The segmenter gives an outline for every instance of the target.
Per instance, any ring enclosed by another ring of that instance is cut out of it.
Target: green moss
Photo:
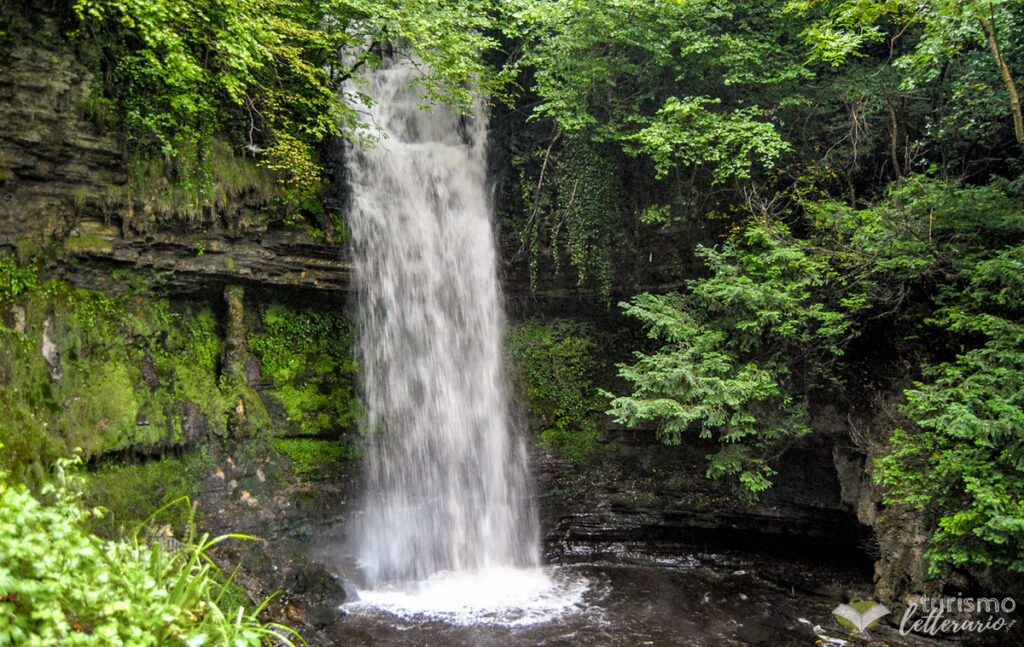
[[[294,310],[282,305],[270,305],[263,314],[263,331],[248,336],[249,349],[261,359],[264,373],[272,383],[270,394],[284,410],[286,427],[293,433],[314,434],[355,426],[361,414],[361,406],[355,394],[356,367],[352,358],[353,326],[344,314],[307,310]]]
[[[113,251],[113,245],[109,240],[93,234],[83,234],[79,235],[69,236],[64,242],[65,248],[72,251],[91,251],[107,253]]]
[[[8,259],[0,262],[0,466],[8,469],[17,480],[35,480],[55,458],[71,455],[77,448],[87,461],[119,450],[155,455],[197,440],[186,436],[182,418],[186,410],[197,407],[205,420],[205,432],[224,438],[253,438],[269,435],[275,428],[292,433],[318,434],[355,426],[361,414],[354,383],[355,367],[351,355],[352,326],[344,315],[273,306],[263,313],[264,331],[248,336],[254,352],[263,360],[264,372],[270,382],[273,417],[259,394],[250,388],[240,370],[224,376],[221,361],[225,331],[210,309],[191,302],[179,304],[151,296],[149,286],[135,286],[116,296],[72,288],[58,281],[40,285],[34,274]],[[43,331],[60,353],[56,366],[48,366],[42,355]],[[320,454],[332,461],[335,455],[326,450]]]
[[[182,312],[172,313],[166,308],[154,308],[150,311],[150,325],[163,339],[163,343],[151,345],[149,349],[154,368],[160,380],[159,390],[167,394],[168,399],[176,403],[196,403],[206,416],[210,431],[221,436],[226,436],[229,413],[237,403],[237,398],[221,389],[218,372],[222,340],[217,322],[209,308],[187,309]],[[180,421],[176,416],[172,423],[175,435],[181,434]]]
[[[67,443],[55,423],[55,419],[62,410],[41,354],[42,319],[46,310],[46,301],[39,296],[40,289],[33,276],[26,290],[11,289],[12,283],[0,280],[0,469],[7,469],[14,480],[38,484],[45,473],[44,467],[54,458],[67,453]],[[14,307],[18,308],[19,315],[14,314]],[[14,330],[15,325],[24,332]]]
[[[51,458],[65,453],[66,445],[64,441],[50,432],[47,421],[38,416],[38,410],[21,397],[16,389],[0,388],[0,436],[2,440],[0,447],[0,465],[4,465],[10,472],[10,477],[17,482],[39,483],[46,472],[44,466]]]
[[[555,427],[542,430],[537,434],[541,444],[557,451],[570,460],[579,465],[585,465],[591,462],[599,448],[598,443],[599,435],[597,429],[590,424],[575,428],[563,428]]]
[[[275,447],[291,461],[292,469],[296,475],[308,478],[319,479],[337,469],[344,461],[358,458],[358,452],[351,446],[338,441],[303,438],[279,438],[274,441]]]
[[[88,362],[86,370],[73,372],[69,377],[70,382],[60,385],[61,394],[74,394],[68,400],[66,419],[63,426],[70,446],[83,448],[85,454],[90,456],[127,447],[136,444],[153,444],[152,438],[140,438],[135,424],[139,408],[134,389],[136,381],[141,382],[123,362],[116,360],[99,362]]]
[[[211,433],[227,436],[230,422],[247,433],[269,431],[270,418],[258,395],[236,381],[225,380],[219,375],[222,332],[210,309],[191,306],[173,309],[168,301],[133,292],[111,296],[99,292],[73,289],[58,281],[40,285],[33,274],[9,262],[0,262],[0,434],[0,468],[7,468],[17,480],[31,480],[56,458],[69,455],[78,447],[86,459],[119,450],[160,451],[185,444],[180,413],[187,402],[197,404]],[[44,330],[60,353],[58,379],[53,379],[41,353]],[[234,413],[240,399],[243,403],[244,417]]]
[[[558,451],[577,464],[589,464],[598,449],[598,428],[606,403],[599,393],[596,382],[607,369],[597,358],[598,334],[593,325],[567,320],[556,320],[548,322],[528,321],[510,326],[506,344],[512,365],[516,389],[527,406],[532,426],[537,429],[539,443]]]
[[[86,456],[137,446],[149,447],[182,443],[181,435],[169,428],[165,411],[175,400],[175,389],[151,389],[146,386],[140,367],[151,347],[159,347],[159,338],[169,338],[173,328],[170,321],[160,320],[159,315],[164,306],[158,301],[150,302],[126,296],[109,297],[95,292],[65,290],[58,293],[56,317],[56,344],[64,354],[62,359],[65,376],[54,386],[65,412],[57,422],[62,428],[70,446],[82,448]]]

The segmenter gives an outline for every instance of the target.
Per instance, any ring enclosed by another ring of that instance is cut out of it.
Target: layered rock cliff
[[[132,177],[118,131],[112,127],[93,75],[64,42],[57,19],[41,15],[35,24],[17,24],[18,40],[11,36],[0,50],[0,228],[0,247],[16,249],[22,261],[43,251],[63,268],[77,264],[98,264],[149,273],[163,272],[171,284],[187,292],[210,280],[217,282],[248,281],[264,285],[333,291],[346,289],[349,266],[334,232],[284,224],[284,215],[272,203],[274,188],[239,186],[235,194],[195,213],[184,214],[171,199],[160,199],[173,189],[153,183],[143,187]],[[254,167],[254,161],[239,157],[234,163]]]

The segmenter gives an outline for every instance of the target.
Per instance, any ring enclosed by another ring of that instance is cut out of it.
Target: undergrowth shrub
[[[191,523],[189,536],[174,550],[140,539],[138,531],[122,540],[104,540],[88,531],[91,524],[103,515],[102,509],[85,507],[69,483],[66,461],[58,464],[56,479],[43,485],[37,497],[22,485],[8,485],[5,474],[0,473],[0,644],[32,647],[101,646],[245,646],[306,644],[300,635],[284,625],[263,622],[257,617],[262,608],[247,612],[242,606],[227,606],[225,602],[231,594],[231,578],[217,578],[217,568],[206,554],[211,547],[229,538],[248,538],[242,535],[194,536]],[[188,498],[179,501],[188,507]]]

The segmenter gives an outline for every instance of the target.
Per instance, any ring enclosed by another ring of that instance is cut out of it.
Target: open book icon
[[[890,610],[881,604],[875,604],[862,613],[857,611],[854,607],[847,604],[840,604],[831,612],[835,615],[852,623],[858,632],[863,632],[877,623],[879,619],[890,613]]]

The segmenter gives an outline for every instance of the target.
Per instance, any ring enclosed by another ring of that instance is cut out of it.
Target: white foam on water
[[[589,580],[577,574],[555,573],[549,569],[532,568],[528,569],[495,568],[472,572],[440,572],[425,580],[404,586],[359,592],[361,600],[343,605],[347,610],[376,609],[407,620],[432,620],[460,626],[485,625],[517,627],[547,622],[585,609],[584,597],[590,589]]]

